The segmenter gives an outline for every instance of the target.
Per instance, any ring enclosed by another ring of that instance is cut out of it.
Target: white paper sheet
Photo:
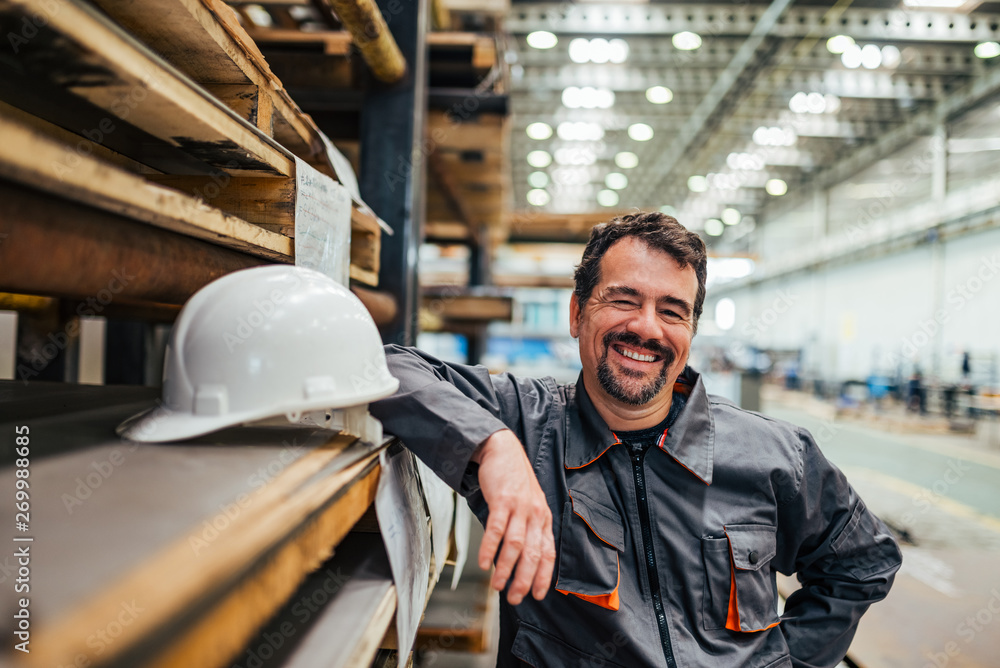
[[[431,517],[431,535],[434,560],[434,571],[435,580],[439,578],[443,569],[450,550],[450,543],[451,533],[454,525],[455,499],[455,492],[421,461],[416,459],[417,467],[425,500]]]
[[[337,149],[325,134],[320,133],[326,148],[327,154],[339,181],[348,189],[354,202],[358,205],[360,210],[367,212],[374,216],[382,229],[386,234],[393,235],[393,230],[389,225],[375,214],[369,206],[362,200],[357,179],[349,160]]]
[[[346,187],[314,169],[307,163],[296,157],[295,249],[295,265],[317,270],[346,286],[349,282],[351,225],[351,194]]]
[[[411,650],[424,608],[430,570],[431,547],[427,525],[427,519],[412,454],[401,446],[395,445],[380,452],[381,472],[375,503],[380,530],[386,549],[397,593],[397,630],[399,654],[402,664]]]
[[[452,591],[456,588],[464,569],[468,557],[470,534],[470,527],[473,516],[465,498],[456,500],[454,536],[456,547],[456,562],[454,568],[451,585]]]

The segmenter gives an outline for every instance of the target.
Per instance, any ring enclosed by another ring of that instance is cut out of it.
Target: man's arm
[[[479,488],[489,509],[478,565],[485,570],[500,550],[492,585],[501,591],[516,568],[516,574],[508,592],[508,601],[516,606],[530,590],[539,601],[547,593],[554,567],[555,553],[551,513],[520,441],[511,428],[518,429],[520,418],[514,385],[509,378],[495,379],[482,367],[448,364],[414,349],[391,345],[385,348],[390,371],[401,381],[397,394],[371,405],[371,413],[449,485],[461,493],[468,494]]]
[[[841,472],[824,457],[810,435],[802,429],[800,433],[803,466],[797,492],[779,508],[778,565],[782,572],[795,571],[802,586],[787,599],[780,627],[786,637],[795,668],[835,667],[847,653],[861,617],[870,605],[886,596],[901,562],[901,553],[888,528],[868,510]]]

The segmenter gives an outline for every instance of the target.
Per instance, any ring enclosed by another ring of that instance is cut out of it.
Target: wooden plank
[[[207,83],[202,86],[227,106],[256,127],[269,136],[273,136],[273,102],[270,96],[261,94],[259,86],[254,85],[232,84],[215,84]]]
[[[213,166],[235,174],[243,172],[283,175],[294,175],[294,163],[284,150],[253,127],[237,118],[227,107],[200,88],[181,78],[158,57],[88,6],[67,0],[35,37],[20,46],[16,59],[24,74],[45,85],[64,89],[108,112],[112,117],[124,121]],[[0,15],[6,24],[19,24],[41,10],[39,0],[3,0],[0,4]]]
[[[376,455],[350,437],[324,435],[324,431],[289,427],[236,428],[196,442],[172,446],[124,444],[113,438],[75,453],[33,462],[32,480],[40,495],[33,508],[40,541],[49,548],[38,553],[32,563],[38,586],[32,597],[33,643],[28,665],[80,665],[79,659],[122,662],[126,665],[224,665],[297,586],[307,572],[321,563],[373,500],[378,476]],[[71,421],[33,424],[34,441],[43,452],[45,440],[74,439],[62,431],[103,434],[134,407],[125,405],[114,413],[79,414]],[[96,646],[94,633],[121,619],[123,605],[136,612],[112,642]],[[80,492],[67,514],[66,500],[95,467],[110,467],[99,486]]]
[[[286,179],[259,177],[212,177],[165,175],[150,175],[148,180],[180,191],[190,196],[202,199],[205,203],[218,208],[234,216],[277,232],[289,227],[294,230],[295,218],[296,184],[294,179]]]
[[[423,294],[422,299],[422,307],[436,316],[447,320],[478,321],[510,321],[512,316],[513,302],[511,297],[480,295],[473,295]]]
[[[80,155],[39,132],[13,120],[0,116],[0,135],[5,139],[0,145],[0,176],[100,209],[177,232],[264,257],[288,261],[293,257],[294,247],[291,240],[232,216],[172,189],[148,182],[142,177],[85,155]],[[66,165],[67,156],[76,159]]]
[[[422,652],[447,651],[477,653],[485,652],[490,648],[492,632],[499,605],[499,595],[490,585],[491,571],[477,571],[463,576],[455,590],[445,587],[436,589],[428,604],[423,621],[418,631],[415,647]],[[442,576],[445,581],[449,581],[450,570],[446,569]]]
[[[300,157],[309,160],[322,156],[324,149],[315,125],[297,106],[271,71],[265,59],[239,24],[232,10],[219,0],[132,0],[126,3],[115,0],[94,0],[96,5],[177,68],[198,83],[237,84],[254,84],[271,99],[274,110],[274,137],[284,146]],[[328,165],[325,172],[332,176],[332,168]]]

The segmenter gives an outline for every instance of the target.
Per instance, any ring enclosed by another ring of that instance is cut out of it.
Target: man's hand
[[[479,553],[479,566],[485,571],[496,554],[502,540],[503,544],[491,585],[498,591],[503,589],[517,565],[516,574],[508,592],[508,601],[513,605],[519,605],[530,589],[536,601],[543,599],[549,589],[556,555],[553,533],[551,512],[522,445],[511,430],[501,430],[488,438],[477,450],[472,459],[479,463],[479,485],[489,509],[489,515]]]

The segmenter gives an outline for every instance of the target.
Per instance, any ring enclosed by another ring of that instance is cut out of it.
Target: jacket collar
[[[660,448],[697,477],[707,484],[712,482],[715,431],[708,398],[700,375],[687,366],[678,382],[690,389],[686,406],[660,443]],[[581,374],[576,384],[575,397],[570,403],[567,412],[567,436],[564,456],[565,468],[570,469],[582,468],[597,460],[610,448],[619,442],[596,409],[586,391]]]

